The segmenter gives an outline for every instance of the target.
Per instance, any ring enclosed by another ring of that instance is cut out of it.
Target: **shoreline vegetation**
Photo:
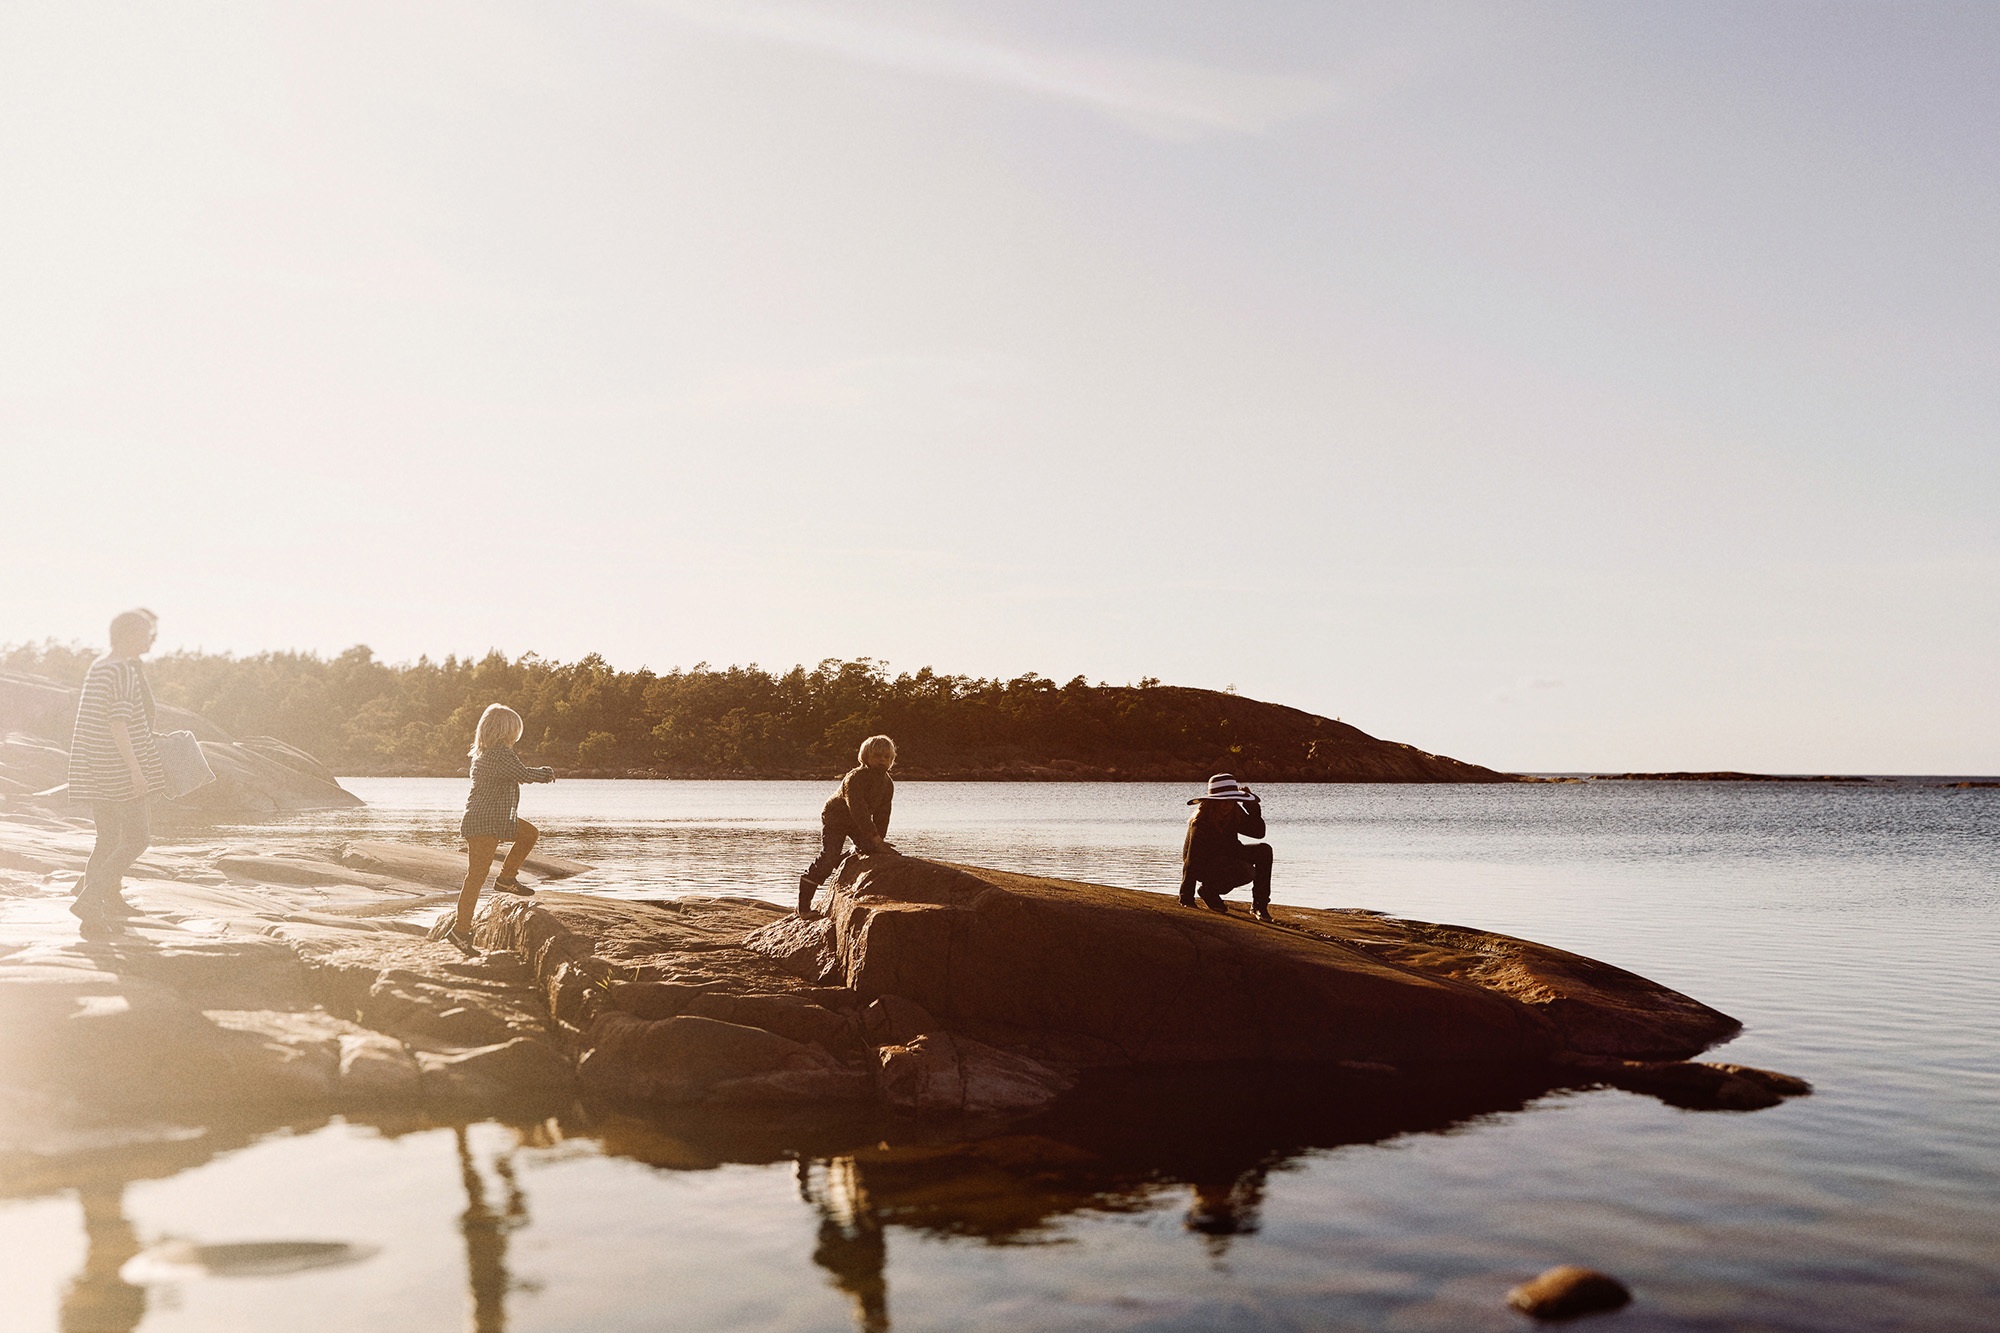
[[[941,674],[929,668],[892,675],[885,664],[865,658],[769,673],[758,665],[619,672],[594,654],[570,663],[500,653],[389,665],[360,645],[329,658],[290,651],[248,655],[181,652],[148,658],[147,671],[159,702],[198,715],[230,736],[271,737],[309,753],[334,772],[355,776],[464,776],[472,732],[486,704],[505,701],[525,718],[522,754],[578,778],[818,778],[846,768],[860,740],[878,732],[896,736],[905,754],[899,777],[937,780],[1187,781],[1230,770],[1263,782],[1519,782],[1524,778],[1371,736],[1334,718],[1220,691],[1165,685],[1152,677],[1131,685],[1052,680],[1032,673],[1008,680]],[[0,647],[0,669],[75,687],[95,653],[87,647],[48,642]]]

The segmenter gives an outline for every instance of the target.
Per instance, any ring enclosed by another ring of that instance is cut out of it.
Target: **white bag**
[[[206,760],[196,736],[191,731],[180,730],[166,733],[156,733],[154,739],[167,783],[167,793],[170,799],[179,799],[215,781],[216,776]]]

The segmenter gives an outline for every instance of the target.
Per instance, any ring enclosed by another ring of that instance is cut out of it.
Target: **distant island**
[[[902,753],[899,775],[917,779],[1187,781],[1228,770],[1250,781],[1513,783],[1518,777],[1372,736],[1340,721],[1226,692],[1165,685],[1149,677],[1135,685],[1055,681],[1031,673],[1006,681],[920,671],[894,674],[873,659],[836,660],[773,674],[756,665],[619,672],[594,654],[566,664],[527,653],[388,664],[360,645],[327,659],[311,653],[176,653],[148,659],[148,672],[161,702],[199,715],[235,736],[272,737],[309,753],[337,773],[370,776],[461,776],[474,724],[487,703],[505,701],[525,716],[524,755],[576,776],[682,778],[819,778],[847,767],[861,738],[880,731],[897,737]],[[93,654],[80,646],[45,643],[0,648],[0,669],[76,686]]]
[[[1834,783],[1868,783],[1874,779],[1857,775],[1777,774],[1752,773],[1729,770],[1696,772],[1688,771],[1608,773],[1591,775],[1594,781],[1671,781],[1704,782]]]

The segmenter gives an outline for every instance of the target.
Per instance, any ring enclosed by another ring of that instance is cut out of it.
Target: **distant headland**
[[[160,702],[197,714],[234,736],[272,737],[309,753],[337,773],[372,776],[462,776],[474,724],[488,702],[506,701],[525,717],[523,752],[576,776],[680,778],[815,778],[847,766],[860,739],[881,731],[897,736],[903,752],[898,775],[916,779],[1182,781],[1230,770],[1255,781],[1491,783],[1521,781],[1512,775],[1370,735],[1337,719],[1219,691],[1164,685],[1150,677],[1133,685],[1055,681],[1031,673],[1005,681],[921,670],[894,674],[873,659],[831,660],[774,673],[752,665],[620,672],[594,654],[566,664],[530,654],[388,664],[361,645],[329,658],[307,653],[173,653],[148,659],[148,673]],[[81,646],[45,643],[0,648],[0,669],[74,687],[93,654]]]

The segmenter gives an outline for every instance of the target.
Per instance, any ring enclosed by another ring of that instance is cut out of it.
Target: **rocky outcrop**
[[[1739,1023],[1705,1005],[1616,967],[1506,936],[1354,912],[1278,907],[1276,927],[1181,907],[1171,897],[896,857],[864,862],[853,888],[827,894],[824,920],[780,920],[745,942],[803,978],[847,987],[865,1000],[892,995],[919,1005],[945,1029],[1064,1068],[1251,1061],[1392,1065],[1546,1062],[1562,1052],[1657,1060],[1686,1058],[1737,1032]]]
[[[821,894],[824,917],[803,920],[757,899],[611,901],[560,894],[494,904],[476,938],[523,959],[579,1061],[585,1091],[611,1101],[667,1105],[865,1101],[917,1116],[1018,1113],[1054,1102],[1088,1070],[1239,1064],[1317,1066],[1372,1078],[1423,1069],[1544,1070],[1552,1083],[1610,1083],[1606,1069],[1640,1065],[1698,1082],[1709,1076],[1681,1062],[1740,1029],[1731,1017],[1619,968],[1511,937],[1366,913],[1280,908],[1277,926],[1185,909],[1163,896],[891,856],[850,862],[849,883]]]
[[[161,703],[157,709],[159,729],[193,731],[217,780],[177,800],[155,798],[156,811],[172,820],[197,822],[359,806],[363,802],[340,786],[332,773],[309,754],[272,737],[235,738],[200,715]],[[51,680],[0,670],[0,795],[34,799],[52,809],[63,809],[68,760],[68,740],[75,713],[76,692]]]
[[[811,985],[739,943],[783,914],[781,908],[753,899],[693,898],[641,903],[545,892],[532,902],[498,902],[482,919],[475,939],[526,961],[552,1020],[570,1042],[585,1091],[610,1102],[678,1105],[739,1103],[794,1104],[871,1101],[874,1095],[872,1061],[856,1020],[860,1004],[850,991]]]
[[[1279,908],[1277,925],[1182,908],[1170,897],[897,857],[851,862],[850,882],[823,894],[824,918],[802,920],[771,903],[745,898],[614,899],[550,889],[576,862],[543,861],[538,895],[489,901],[474,933],[485,954],[466,958],[441,935],[463,862],[435,849],[351,843],[336,861],[231,846],[154,851],[136,867],[127,892],[144,913],[118,930],[83,936],[65,909],[88,839],[64,822],[18,811],[0,816],[0,1071],[48,1104],[133,1109],[223,1105],[484,1108],[523,1102],[700,1110],[842,1108],[924,1118],[1016,1117],[1050,1108],[1083,1080],[1118,1071],[1310,1068],[1375,1087],[1469,1077],[1514,1090],[1614,1083],[1683,1105],[1746,1109],[1806,1090],[1796,1079],[1684,1060],[1738,1030],[1731,1018],[1624,970],[1506,936],[1362,913]],[[1180,1096],[1209,1076],[1187,1072]]]
[[[978,1115],[1016,1112],[1045,1105],[1075,1084],[1074,1074],[1019,1053],[1003,1050],[970,1037],[951,1033],[915,1003],[893,995],[873,1000],[863,1018],[878,1061],[878,1083],[882,1101],[896,1109],[918,1115]]]

